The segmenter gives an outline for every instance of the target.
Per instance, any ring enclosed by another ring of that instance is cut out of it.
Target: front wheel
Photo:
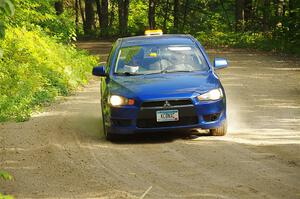
[[[115,134],[110,133],[108,130],[108,129],[105,124],[105,117],[103,111],[102,114],[102,120],[103,132],[104,136],[107,141],[114,141],[119,139],[119,136]]]
[[[107,141],[111,141],[114,140],[115,136],[110,133],[110,131],[109,133],[105,124],[105,119],[103,115],[102,119],[103,123],[102,122],[103,126],[103,132],[104,136]]]
[[[209,130],[210,134],[210,135],[215,136],[224,136],[227,132],[227,121],[225,120],[221,126],[217,128],[211,129]]]
[[[110,134],[107,130],[107,128],[105,124],[105,117],[102,109],[102,127],[104,136],[106,140],[110,140],[111,138]],[[103,105],[102,106],[103,108]]]

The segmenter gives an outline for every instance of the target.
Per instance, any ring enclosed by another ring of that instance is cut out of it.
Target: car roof
[[[194,44],[194,41],[192,37],[193,36],[181,34],[167,34],[165,35],[160,35],[142,36],[138,36],[121,38],[121,47],[125,47],[141,45],[162,44],[160,45],[166,44],[183,45],[189,45]]]

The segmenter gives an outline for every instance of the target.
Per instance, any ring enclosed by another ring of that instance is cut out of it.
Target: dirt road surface
[[[31,120],[23,123],[8,123],[0,124],[0,168],[7,170],[15,177],[13,181],[0,181],[0,191],[11,194],[18,198],[187,198],[206,198],[210,199],[247,198],[277,198],[300,199],[300,59],[236,50],[215,51],[210,49],[208,52],[211,58],[216,56],[229,58],[230,67],[218,72],[227,93],[229,117],[229,134],[224,137],[212,137],[199,134],[191,136],[183,135],[176,132],[170,133],[147,134],[129,137],[116,143],[107,142],[103,137],[101,126],[99,79],[94,80],[85,88],[61,102],[46,108],[44,112],[34,115]],[[79,44],[80,47],[88,49],[105,57],[111,44],[107,42],[85,42]]]

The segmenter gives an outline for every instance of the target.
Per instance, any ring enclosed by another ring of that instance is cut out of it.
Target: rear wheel
[[[227,132],[227,121],[225,120],[221,126],[217,128],[211,129],[209,130],[210,134],[210,135],[215,136],[224,136]]]

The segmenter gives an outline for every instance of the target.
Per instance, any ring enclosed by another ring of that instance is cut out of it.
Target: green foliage
[[[0,11],[1,13],[5,13],[9,16],[12,16],[13,15],[15,10],[14,7],[13,3],[9,0],[0,0]]]
[[[75,22],[74,23],[72,12],[68,10],[67,10],[52,20],[45,21],[43,25],[42,23],[42,27],[45,27],[45,32],[57,38],[61,41],[66,42],[76,41],[76,37]]]
[[[0,199],[14,199],[14,197],[10,195],[4,195],[0,193]]]
[[[3,178],[1,179],[8,180],[12,180],[13,177],[7,172],[5,171],[1,171],[0,169],[0,179]]]
[[[249,31],[250,32],[227,32],[213,31],[211,32],[197,32],[195,35],[200,42],[207,47],[213,48],[224,47],[247,48],[263,50],[277,52],[282,52],[296,54],[300,54],[300,49],[297,47],[300,45],[299,40],[293,43],[281,37],[277,37],[272,34],[272,32],[258,32],[254,33]]]
[[[129,11],[130,15],[128,17],[128,26],[129,34],[134,35],[140,35],[144,34],[144,30],[147,29],[148,24],[148,17],[147,13],[148,9],[148,4],[143,0],[133,0],[129,8],[130,9]]]
[[[67,9],[62,14],[57,16],[54,7],[54,0],[47,1],[33,0],[15,0],[15,4],[16,10],[13,20],[9,20],[9,24],[14,27],[25,27],[30,30],[34,30],[39,25],[43,30],[47,34],[54,37],[60,41],[64,42],[68,42],[76,40],[75,23],[73,17],[73,10]]]
[[[1,179],[8,180],[12,180],[13,178],[8,172],[4,171],[1,171],[0,169],[0,179],[3,178]],[[0,192],[0,199],[13,199],[13,196],[9,195],[5,195]]]
[[[33,109],[39,106],[50,102],[54,100],[57,95],[67,95],[79,85],[87,83],[87,78],[92,66],[96,64],[96,59],[87,55],[87,53],[82,51],[77,51],[74,47],[68,46],[58,43],[52,38],[43,33],[41,28],[37,27],[30,31],[24,28],[9,28],[5,39],[0,42],[0,46],[4,51],[4,56],[0,63],[0,121],[12,119],[19,121],[23,121],[28,119]]]
[[[15,11],[15,9],[13,3],[9,0],[0,0],[0,39],[3,39],[5,36],[5,26],[3,22],[6,16],[13,16]],[[1,54],[0,56],[1,58]]]

